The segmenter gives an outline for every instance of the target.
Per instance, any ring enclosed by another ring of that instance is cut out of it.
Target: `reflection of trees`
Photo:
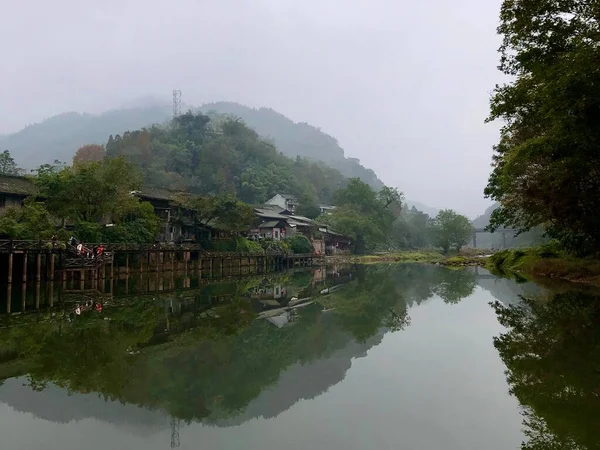
[[[304,274],[286,274],[286,279],[260,280],[211,285],[195,290],[114,299],[112,307],[106,307],[102,316],[95,313],[79,316],[71,323],[45,315],[41,321],[31,321],[26,314],[19,326],[0,329],[0,338],[4,343],[5,361],[17,356],[26,363],[32,388],[42,389],[49,381],[74,392],[99,392],[106,398],[156,409],[163,409],[178,418],[213,422],[236,416],[267,387],[274,385],[289,367],[329,357],[338,350],[347,348],[353,339],[362,343],[384,330],[396,331],[408,326],[408,305],[417,304],[432,296],[440,279],[446,282],[445,292],[457,299],[467,290],[451,293],[465,283],[453,283],[440,274],[447,269],[430,266],[400,265],[357,267],[354,275],[343,278],[350,281],[330,295],[315,297],[316,303],[299,309],[296,321],[279,329],[265,320],[257,320],[248,293],[261,284],[281,284],[296,292],[305,291],[318,296],[319,287],[305,289],[312,280]],[[323,314],[324,306],[332,311]]]
[[[495,339],[495,345],[507,367],[507,378],[512,392],[524,407],[524,423],[527,428],[528,441],[521,448],[541,450],[594,449],[600,448],[599,418],[600,414],[600,343],[600,298],[572,292],[555,295],[548,303],[523,298],[523,305],[503,306],[499,301],[493,304],[500,322],[509,330]]]
[[[335,308],[333,313],[338,319],[342,328],[349,332],[360,342],[372,337],[382,325],[392,331],[400,330],[409,324],[408,307],[412,302],[419,304],[436,293],[448,303],[455,303],[472,294],[475,286],[475,273],[463,270],[449,270],[445,268],[428,265],[414,265],[376,265],[359,267],[356,278],[340,290],[321,301],[331,308]]]
[[[453,304],[459,303],[463,298],[470,296],[473,292],[476,285],[476,274],[469,270],[460,269],[458,270],[437,270],[433,291],[446,303]]]

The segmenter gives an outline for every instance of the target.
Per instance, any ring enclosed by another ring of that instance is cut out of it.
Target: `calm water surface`
[[[536,286],[496,278],[481,270],[453,271],[433,266],[403,265],[332,268],[223,281],[127,279],[114,282],[114,294],[87,289],[84,295],[47,286],[26,288],[11,304],[12,315],[0,314],[0,435],[3,449],[51,450],[274,449],[413,449],[417,450],[600,449],[600,303],[594,292],[551,292]],[[76,302],[103,305],[101,313],[93,306],[79,315],[73,314]],[[0,308],[6,312],[6,286],[0,296]]]

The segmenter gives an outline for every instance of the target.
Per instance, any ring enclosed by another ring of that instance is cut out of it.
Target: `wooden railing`
[[[281,252],[273,251],[251,252],[239,252],[235,251],[227,252],[215,252],[205,250],[203,246],[199,244],[184,243],[180,244],[168,244],[164,243],[150,244],[118,243],[85,243],[87,249],[96,247],[103,246],[105,256],[109,253],[115,254],[121,252],[137,253],[158,252],[201,252],[201,257],[205,258],[234,257],[266,257],[287,256],[295,259],[316,257],[314,254],[288,254]],[[75,251],[73,247],[63,242],[56,242],[40,240],[36,241],[30,240],[0,240],[0,253],[29,252],[35,253],[44,252],[49,252],[56,253],[64,251],[72,255]]]

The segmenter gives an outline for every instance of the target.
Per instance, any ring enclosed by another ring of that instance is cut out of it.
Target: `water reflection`
[[[497,302],[493,305],[500,321],[508,330],[493,341],[507,367],[507,378],[512,394],[518,398],[523,408],[524,423],[528,440],[523,444],[522,449],[560,450],[600,449],[600,295],[578,292],[566,292],[542,298],[523,298],[521,304],[507,306]]]
[[[507,331],[494,342],[508,369],[508,384],[525,409],[528,438],[527,449],[592,449],[599,443],[591,422],[598,416],[598,311],[592,299],[573,293],[554,297],[548,304],[519,299],[519,295],[538,296],[542,291],[533,285],[500,280],[481,270],[452,270],[428,265],[378,265],[330,268],[207,282],[185,277],[120,279],[100,293],[87,289],[80,293],[53,288],[52,304],[44,295],[37,309],[25,307],[25,314],[0,315],[0,403],[60,424],[92,416],[141,436],[164,431],[171,434],[171,446],[179,446],[179,430],[183,423],[198,422],[218,428],[240,426],[259,418],[274,419],[302,400],[315,399],[345,379],[354,361],[362,359],[395,331],[402,338],[413,326],[411,316],[425,315],[431,323],[418,333],[435,334],[436,321],[453,321],[470,310],[461,310],[461,301],[477,292],[478,286],[496,297],[495,311]],[[468,337],[483,331],[489,341],[479,343],[488,356],[493,332],[478,327],[483,307],[493,316],[486,303],[472,303]],[[103,304],[101,312],[94,307],[74,317],[73,306],[87,301]],[[436,381],[444,377],[434,365],[430,370]],[[476,375],[479,360],[464,369]],[[416,357],[428,357],[428,343]],[[375,387],[378,382],[370,377],[363,382]],[[501,441],[488,448],[506,448]]]
[[[314,392],[298,393],[298,397],[316,395],[342,379],[351,359],[359,356],[378,343],[384,333],[399,330],[409,325],[408,308],[432,297],[435,293],[455,301],[471,293],[476,282],[473,272],[452,273],[444,269],[430,266],[359,267],[288,273],[268,278],[256,277],[201,286],[167,293],[156,291],[147,296],[126,294],[143,291],[138,284],[128,282],[127,291],[117,288],[115,295],[94,300],[105,304],[101,312],[92,307],[73,318],[72,305],[88,302],[91,293],[77,294],[68,290],[52,308],[30,314],[2,318],[5,326],[0,330],[2,377],[27,375],[29,388],[39,391],[51,384],[79,393],[99,392],[106,398],[166,411],[179,419],[218,422],[240,415],[252,399],[279,379],[282,372],[293,365],[321,359],[335,361],[341,368],[328,371],[330,377],[320,378],[320,386],[312,385]],[[271,411],[263,411],[268,417],[278,413],[277,401],[264,402]],[[257,314],[276,310],[261,320],[256,320]],[[141,285],[151,289],[162,283],[152,285],[141,280]],[[286,305],[304,298],[304,302],[291,307]],[[333,355],[342,350],[343,358],[331,359]],[[289,405],[298,398],[280,403]]]

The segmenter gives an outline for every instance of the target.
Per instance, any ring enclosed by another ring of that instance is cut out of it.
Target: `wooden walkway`
[[[113,278],[115,273],[156,272],[191,270],[205,271],[211,274],[217,270],[223,273],[224,269],[229,269],[246,267],[263,272],[311,265],[318,256],[313,254],[290,254],[279,252],[212,252],[204,250],[200,244],[102,244],[104,251],[101,256],[90,257],[78,254],[74,248],[68,244],[43,241],[0,240],[0,258],[7,259],[7,268],[6,279],[9,284],[18,280],[26,283],[33,276],[36,281],[44,280],[48,281],[71,278],[82,282],[86,279],[100,279]],[[88,243],[85,248],[93,248],[101,245]],[[35,260],[35,269],[31,267]]]

